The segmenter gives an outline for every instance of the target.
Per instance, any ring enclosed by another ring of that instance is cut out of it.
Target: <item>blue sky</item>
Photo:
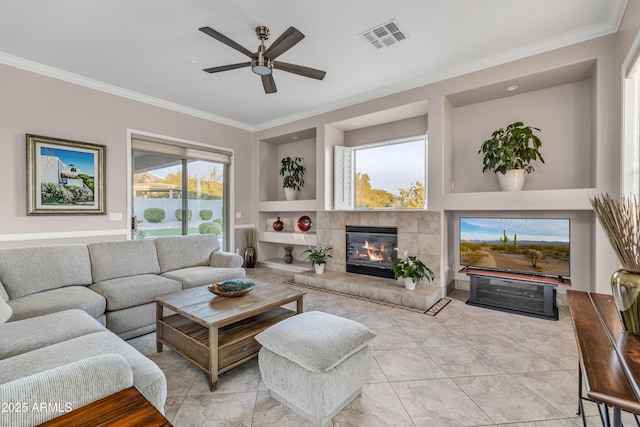
[[[372,189],[382,189],[397,195],[400,188],[407,188],[418,180],[425,186],[425,145],[424,140],[409,143],[393,144],[367,149],[356,150],[356,172],[367,173],[371,179]]]
[[[41,155],[48,155],[57,157],[68,166],[73,165],[82,172],[91,176],[95,176],[94,163],[94,153],[74,150],[69,150],[44,146],[41,146]]]
[[[497,240],[503,236],[503,230],[506,230],[508,238],[513,239],[513,234],[517,234],[519,241],[542,241],[569,242],[570,230],[570,224],[568,219],[539,218],[535,219],[519,218],[460,218],[460,241],[481,240],[488,240],[492,241]]]

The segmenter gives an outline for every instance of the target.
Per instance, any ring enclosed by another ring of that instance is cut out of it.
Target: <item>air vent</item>
[[[393,45],[406,39],[407,37],[406,33],[402,31],[398,23],[395,19],[394,19],[370,29],[360,34],[360,35],[366,39],[368,43],[379,49]]]

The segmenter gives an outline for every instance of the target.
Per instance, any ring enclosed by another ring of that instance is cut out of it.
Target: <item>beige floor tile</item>
[[[451,379],[496,423],[520,422],[524,421],[537,420],[562,419],[564,415],[550,404],[523,385],[508,375],[465,377]]]
[[[388,381],[402,381],[426,379],[441,378],[447,377],[445,373],[422,349],[402,349],[400,350],[390,350],[374,351],[374,357],[380,366]]]
[[[431,426],[448,427],[490,425],[491,419],[450,379],[435,379],[430,380],[395,382],[390,383],[416,426]]]
[[[468,292],[458,290],[449,295],[451,301],[436,317],[305,288],[300,288],[305,290],[305,311],[318,310],[360,321],[379,334],[374,343],[374,363],[362,393],[332,420],[329,426],[375,427],[380,426],[468,426],[500,425],[504,427],[570,427],[582,425],[581,419],[575,415],[577,400],[577,356],[571,321],[566,307],[560,307],[560,321],[544,320],[467,305]],[[260,379],[258,363],[255,359],[221,375],[217,392],[209,392],[205,373],[168,348],[156,354],[155,333],[127,341],[159,365],[167,377],[168,393],[165,409],[167,417],[177,427],[193,426],[306,427],[312,424],[273,399]],[[254,268],[247,271],[248,275],[263,283],[282,286],[293,274]],[[601,426],[594,403],[585,402],[589,426]],[[625,425],[634,425],[633,417],[624,414]]]
[[[362,395],[357,397],[342,411],[333,419],[333,427],[359,427],[363,426],[372,427],[413,426],[412,422],[395,392],[389,383],[383,383],[379,384],[366,384],[363,388]]]

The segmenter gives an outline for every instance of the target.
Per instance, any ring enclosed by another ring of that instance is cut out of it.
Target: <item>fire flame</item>
[[[367,250],[367,255],[370,261],[376,261],[383,262],[385,257],[383,255],[386,249],[385,250],[384,244],[380,244],[380,246],[371,245],[366,239],[362,248]]]

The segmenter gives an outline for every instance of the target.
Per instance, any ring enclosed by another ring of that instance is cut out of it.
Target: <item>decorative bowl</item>
[[[251,291],[255,287],[255,283],[251,282],[246,282],[239,280],[229,280],[219,284],[213,284],[208,286],[208,290],[218,296],[225,297],[239,297],[244,295]]]
[[[299,229],[304,232],[308,231],[311,227],[312,226],[312,222],[310,217],[305,215],[300,217],[297,224]]]

